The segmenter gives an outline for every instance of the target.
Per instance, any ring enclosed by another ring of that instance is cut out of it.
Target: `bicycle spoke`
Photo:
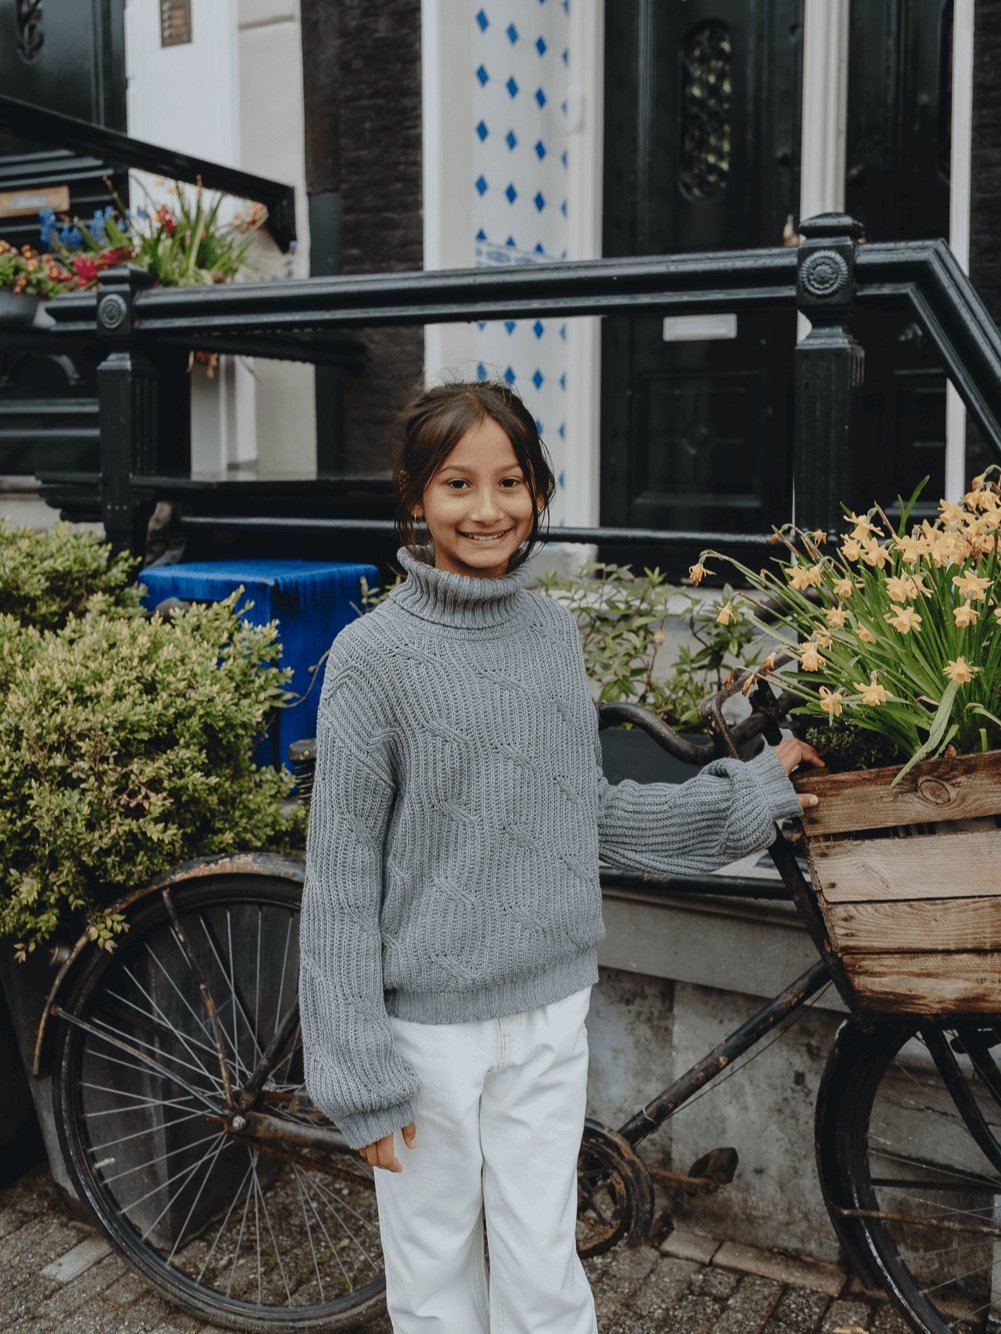
[[[315,1247],[313,1240],[312,1229],[310,1222],[300,1178],[300,1171],[296,1168],[294,1174],[305,1226],[314,1271],[321,1301],[324,1299],[323,1283]]]
[[[203,1118],[204,1114],[201,1110],[192,1112],[185,1116],[163,1121],[159,1124],[148,1126],[141,1130],[122,1136],[118,1136],[101,1144],[90,1146],[90,1152],[95,1155],[112,1146],[116,1147],[133,1140],[152,1134],[161,1134],[164,1129],[170,1129],[195,1119]]]
[[[168,1263],[172,1261],[179,1247],[185,1230],[190,1222],[198,1203],[204,1192],[220,1154],[226,1146],[227,1141],[223,1139],[216,1147],[211,1162],[203,1176],[198,1190],[190,1206],[187,1214],[171,1250],[166,1258]]]
[[[285,1288],[289,1304],[291,1304],[292,1296],[283,1265],[281,1261],[279,1246],[273,1230],[265,1196],[258,1179],[255,1166],[254,1176],[255,1185],[260,1201],[261,1208],[263,1209],[275,1255]]]
[[[240,1185],[237,1190],[222,1221],[211,1246],[203,1260],[202,1265],[197,1276],[198,1282],[203,1278],[208,1265],[223,1234],[245,1184],[249,1182],[251,1169],[249,1164]]]
[[[185,1153],[207,1142],[218,1138],[218,1131],[214,1131],[201,1139],[180,1145],[152,1158],[148,1159],[111,1176],[105,1175],[104,1179],[106,1184],[110,1184],[138,1171],[142,1171],[175,1156],[180,1153]]]
[[[108,1025],[102,1024],[102,1032],[112,1034],[124,1040],[137,1043],[140,1047],[153,1052],[162,1059],[174,1061],[195,1075],[203,1075],[216,1085],[217,1091],[222,1089],[222,1082],[203,1067],[194,1067],[185,1062],[179,1057],[144,1042],[133,1034],[114,1029]],[[129,1068],[135,1068],[134,1063],[119,1061],[102,1053],[99,1058],[113,1063],[122,1064]],[[152,1062],[147,1062],[155,1069],[160,1069]]]

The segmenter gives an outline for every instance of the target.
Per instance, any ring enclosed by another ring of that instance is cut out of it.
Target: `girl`
[[[716,760],[684,785],[607,783],[601,773],[597,724],[575,623],[565,607],[529,591],[531,553],[555,485],[533,417],[507,385],[477,381],[419,392],[403,412],[397,468],[404,579],[376,609],[343,629],[330,651],[321,701],[301,924],[300,996],[307,1082],[311,1095],[375,1172],[389,1311],[397,1334],[596,1334],[592,1293],[575,1250],[576,1166],[585,1112],[588,1054],[585,1021],[603,934],[598,861],[668,873],[708,872],[772,841],[775,821],[801,809],[787,775],[801,759],[820,762],[809,747],[790,741],[747,762]],[[394,1134],[408,1147],[400,1162]]]

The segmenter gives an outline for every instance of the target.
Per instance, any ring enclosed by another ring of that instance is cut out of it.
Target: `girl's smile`
[[[489,416],[464,434],[429,483],[414,517],[424,518],[434,544],[436,568],[481,578],[505,575],[511,557],[530,536],[536,503],[510,440],[503,428]]]

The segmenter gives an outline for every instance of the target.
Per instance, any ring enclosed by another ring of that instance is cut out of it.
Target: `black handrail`
[[[47,143],[61,148],[94,155],[103,161],[127,169],[139,169],[194,184],[200,180],[205,187],[264,204],[268,210],[268,227],[276,242],[284,252],[296,238],[294,190],[292,186],[136,139],[121,132],[0,94],[0,129],[30,141]]]

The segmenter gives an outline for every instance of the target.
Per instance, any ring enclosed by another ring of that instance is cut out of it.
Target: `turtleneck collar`
[[[390,597],[399,606],[424,620],[452,627],[473,628],[489,628],[505,624],[516,616],[516,598],[531,578],[531,562],[525,562],[513,572],[494,578],[477,578],[439,569],[415,557],[405,548],[399,548],[398,559],[407,576],[403,583],[393,589]]]

